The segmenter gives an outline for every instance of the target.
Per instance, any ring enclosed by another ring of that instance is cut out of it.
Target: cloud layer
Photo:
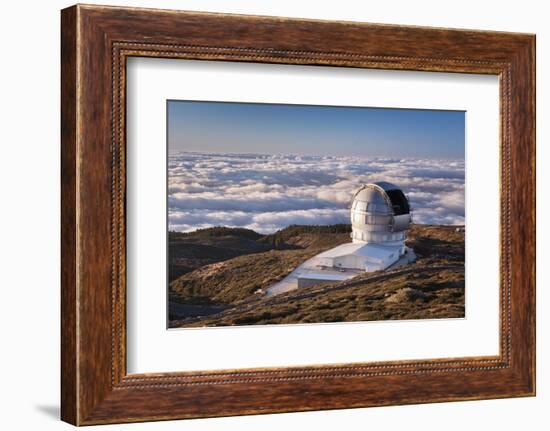
[[[262,233],[270,233],[292,224],[322,224],[349,223],[349,208],[353,192],[364,183],[379,181],[389,181],[401,187],[410,200],[414,222],[434,224],[464,224],[464,160],[407,159],[364,159],[353,157],[237,154],[205,153],[170,153],[169,160],[168,202],[169,208],[169,229],[177,231],[191,231],[201,228],[216,226],[246,227]]]

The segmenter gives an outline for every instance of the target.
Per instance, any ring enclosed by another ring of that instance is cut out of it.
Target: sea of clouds
[[[173,231],[191,231],[201,228],[216,226],[245,227],[263,233],[271,233],[292,224],[322,224],[349,223],[349,210],[353,193],[361,184],[378,181],[389,181],[400,187],[408,197],[413,211],[413,222],[427,224],[464,224],[464,160],[447,160],[400,158],[371,158],[318,156],[198,153],[179,152],[169,154],[168,180],[169,229]]]

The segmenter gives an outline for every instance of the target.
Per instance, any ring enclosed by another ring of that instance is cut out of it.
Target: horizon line
[[[208,151],[192,151],[177,149],[172,149],[168,148],[167,154],[173,153],[171,154],[181,153],[203,155],[238,155],[245,156],[249,155],[254,156],[283,156],[314,157],[321,158],[325,157],[336,158],[377,159],[394,159],[431,160],[465,161],[465,157],[461,158],[445,157],[431,157],[409,156],[385,156],[345,155],[319,154],[303,153],[270,153],[254,152]]]

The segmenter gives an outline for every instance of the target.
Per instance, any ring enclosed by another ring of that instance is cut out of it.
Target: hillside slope
[[[182,275],[206,265],[231,259],[239,256],[276,250],[301,249],[315,247],[328,249],[342,242],[349,240],[350,227],[346,225],[320,226],[296,226],[292,225],[273,234],[263,235],[249,229],[220,227],[209,228],[187,233],[177,232],[169,232],[168,240],[169,248],[169,283]]]
[[[271,250],[254,253],[250,244],[240,256],[220,260],[182,275],[170,283],[170,327],[325,322],[394,319],[447,318],[464,316],[464,233],[451,226],[412,225],[407,244],[414,249],[418,258],[416,263],[403,268],[363,274],[345,282],[326,283],[272,297],[263,296],[264,289],[285,276],[303,261],[325,250],[349,241],[349,225],[332,226],[292,226],[272,235],[252,237],[250,232],[248,240],[256,242]],[[218,243],[210,233],[203,232],[199,235],[208,239],[210,246],[217,247]],[[240,233],[225,231],[220,243],[228,245],[227,238]],[[204,240],[188,235],[195,244],[203,245]]]

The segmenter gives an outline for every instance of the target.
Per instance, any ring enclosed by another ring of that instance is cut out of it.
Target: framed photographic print
[[[535,36],[521,34],[79,5],[62,10],[62,420],[80,425],[526,396],[535,395]]]
[[[464,155],[465,111],[344,107],[171,100],[167,102],[168,132],[168,328],[270,324],[353,322],[367,320],[465,318],[464,273]]]

